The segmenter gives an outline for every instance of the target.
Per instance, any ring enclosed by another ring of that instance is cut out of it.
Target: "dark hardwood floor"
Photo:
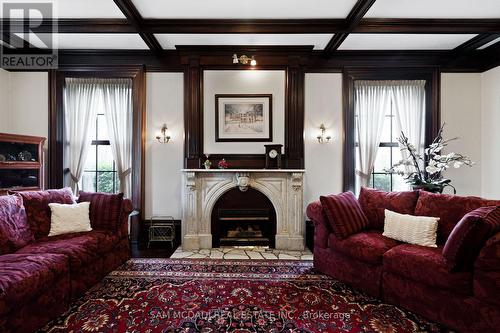
[[[175,251],[179,245],[179,244],[174,243],[173,248],[169,242],[156,242],[152,243],[148,249],[147,245],[147,241],[141,241],[138,243],[131,243],[130,248],[131,246],[131,258],[169,258]]]

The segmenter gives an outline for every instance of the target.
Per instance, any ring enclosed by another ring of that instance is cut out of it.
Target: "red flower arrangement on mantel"
[[[221,169],[225,169],[229,168],[229,164],[224,158],[218,162],[218,168]]]

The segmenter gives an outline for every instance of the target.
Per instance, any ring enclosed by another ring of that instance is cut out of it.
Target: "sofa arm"
[[[481,250],[478,257],[475,262],[474,269],[474,276],[473,285],[474,295],[478,298],[491,303],[500,304],[500,232],[488,240],[485,245]]]
[[[133,205],[131,200],[129,199],[123,199],[122,205],[122,209],[120,219],[119,230],[119,234],[120,238],[126,238],[128,237],[129,229],[128,224],[129,216],[133,211]]]
[[[306,210],[306,214],[310,220],[314,222],[315,228],[314,243],[315,247],[326,248],[328,247],[328,239],[331,232],[332,232],[322,208],[321,202],[319,200],[313,202],[308,205]]]

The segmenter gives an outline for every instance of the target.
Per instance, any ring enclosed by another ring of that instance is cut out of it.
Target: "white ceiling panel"
[[[54,34],[54,38],[53,42],[55,47],[59,49],[137,49],[148,49],[146,44],[138,34],[96,34],[74,33],[72,34]],[[37,34],[34,38],[30,38],[30,43],[41,48],[45,48],[45,45],[41,44],[37,37],[45,38],[47,34]]]
[[[377,0],[367,13],[364,18],[500,18],[500,0],[417,0]]]
[[[341,50],[448,50],[452,49],[475,36],[474,34],[350,34],[338,49]]]
[[[175,45],[259,45],[263,46],[270,45],[313,45],[315,49],[323,49],[334,35],[330,34],[199,34],[155,34],[158,40],[164,49],[175,49]]]
[[[145,18],[179,18],[206,19],[266,19],[270,18],[281,19],[312,18],[345,18],[356,3],[356,0],[316,0],[312,1],[296,0],[253,0],[245,1],[223,0],[186,0],[178,1],[152,0],[133,0],[133,2],[141,14]]]
[[[56,1],[52,1],[53,7],[53,17],[58,18],[126,18],[116,5],[113,0],[58,0]],[[42,0],[32,0],[28,1],[18,1],[24,3],[47,3],[47,1]],[[10,18],[20,18],[19,14],[13,12]],[[2,17],[7,17],[8,13],[2,12]],[[2,11],[1,7],[0,11]]]

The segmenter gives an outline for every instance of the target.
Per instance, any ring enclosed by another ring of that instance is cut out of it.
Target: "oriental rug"
[[[379,332],[387,333],[408,332],[448,332],[444,327],[426,320],[401,308],[388,304],[359,292],[340,282],[313,270],[311,261],[216,260],[206,259],[132,259],[105,278],[71,306],[70,310],[47,325],[41,332],[246,332]]]

